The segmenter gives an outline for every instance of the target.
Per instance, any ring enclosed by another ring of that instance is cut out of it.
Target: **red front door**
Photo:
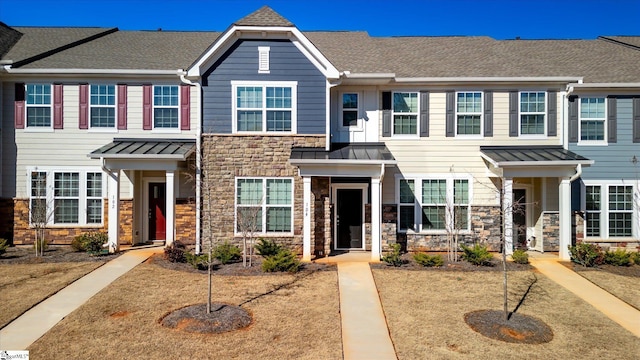
[[[148,211],[149,225],[149,240],[166,240],[166,206],[165,183],[149,183],[149,202],[148,200],[149,207]]]

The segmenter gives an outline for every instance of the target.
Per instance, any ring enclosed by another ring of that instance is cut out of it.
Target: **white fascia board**
[[[309,159],[301,159],[291,160],[290,158],[289,163],[295,166],[300,165],[396,165],[398,161],[394,160],[341,160],[337,159],[333,160],[331,159],[327,160]]]
[[[512,167],[529,166],[527,167],[536,166],[570,166],[574,167],[579,164],[583,166],[589,166],[594,164],[594,160],[560,160],[556,161],[514,161],[496,162],[492,162],[499,167],[507,168],[508,167]]]
[[[185,161],[188,157],[194,151],[191,151],[184,155],[161,155],[155,154],[151,155],[147,154],[99,154],[89,154],[87,155],[89,158],[96,159],[102,158],[106,160],[113,159],[119,159],[124,160],[128,159],[137,160],[147,160],[152,162],[158,160],[170,160]]]
[[[100,74],[109,75],[167,75],[178,76],[186,74],[183,70],[179,69],[173,70],[161,70],[139,69],[43,69],[26,69],[20,68],[14,69],[9,66],[5,66],[4,69],[10,74],[15,74],[26,75],[30,74],[39,75],[45,74],[50,75],[102,75]]]
[[[566,86],[570,86],[569,87],[585,89],[592,88],[596,89],[609,88],[623,88],[636,89],[640,88],[640,82],[636,83],[571,83]]]
[[[525,82],[536,83],[544,82],[549,83],[562,83],[581,82],[583,78],[581,77],[398,77],[394,80],[399,83],[478,83],[521,83]]]

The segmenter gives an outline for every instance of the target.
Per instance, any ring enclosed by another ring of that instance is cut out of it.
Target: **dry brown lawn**
[[[29,348],[31,356],[36,359],[67,359],[71,358],[94,359],[292,359],[341,359],[342,354],[337,271],[319,271],[306,276],[285,274],[269,276],[214,276],[214,301],[237,305],[250,301],[242,306],[253,314],[253,324],[246,329],[220,334],[195,334],[162,327],[157,321],[165,314],[183,306],[206,301],[207,275],[182,272],[164,268],[145,262],[121,277],[63,320]],[[271,292],[275,287],[292,282],[290,286]]]
[[[0,304],[2,304],[2,311],[0,311],[0,329],[36,304],[47,298],[84,275],[90,272],[102,264],[101,262],[64,262],[60,263],[0,264]]]
[[[640,351],[640,340],[582,300],[537,272],[538,282],[533,286],[524,304],[518,309],[518,313],[533,316],[543,321],[554,330],[554,338],[550,343],[535,345],[511,344],[487,338],[471,330],[464,320],[464,313],[484,309],[502,309],[502,281],[500,272],[452,272],[385,270],[374,270],[374,276],[380,295],[392,339],[399,359],[449,359],[454,358],[487,359],[571,359],[579,358],[636,359]],[[534,272],[530,271],[510,272],[511,288],[520,295],[510,295],[510,309],[512,310],[530,282]]]
[[[590,271],[578,271],[577,273],[605,290],[638,309],[640,309],[640,277],[625,276],[603,271],[592,270]]]

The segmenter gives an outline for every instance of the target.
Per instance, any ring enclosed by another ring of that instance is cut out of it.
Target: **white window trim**
[[[472,139],[482,139],[484,136],[484,91],[457,91],[455,94],[455,105],[454,103],[455,111],[455,125],[454,123],[455,131],[455,135],[457,138]],[[481,96],[480,101],[481,108],[479,112],[458,112],[458,94],[462,93],[480,93]],[[480,115],[480,134],[458,134],[458,115]]]
[[[237,228],[237,216],[238,212],[237,210],[238,206],[237,202],[238,180],[249,179],[258,179],[262,180],[263,199],[261,199],[262,223],[262,231],[254,234],[264,237],[290,237],[294,235],[294,229],[295,197],[294,199],[295,191],[295,181],[293,177],[270,177],[248,176],[236,177],[234,183],[234,236],[242,236],[242,232],[239,232]],[[266,197],[267,196],[266,187],[267,180],[273,180],[271,179],[282,180],[291,180],[291,205],[268,205]],[[267,222],[267,210],[266,212],[267,207],[291,207],[291,232],[266,232]]]
[[[471,223],[471,211],[473,195],[472,180],[472,176],[463,174],[395,174],[395,202],[397,206],[397,214],[396,225],[399,233],[430,235],[447,235],[447,229],[439,229],[435,230],[427,229],[423,229],[422,218],[422,180],[446,180],[446,194],[445,227],[449,227],[453,229],[453,220],[448,207],[454,206],[454,180],[467,180],[468,184],[467,223],[467,229],[459,229],[459,234],[472,234]],[[415,195],[414,214],[414,226],[418,231],[407,229],[400,230],[400,180],[414,180],[414,191]]]
[[[640,202],[636,199],[640,199],[640,186],[631,182],[619,181],[610,181],[584,180],[584,186],[600,186],[601,205],[600,216],[600,237],[587,237],[587,227],[586,216],[583,225],[583,230],[584,238],[589,241],[598,241],[603,240],[613,242],[637,241],[640,236],[640,218],[639,210]],[[632,223],[631,236],[627,237],[609,237],[609,186],[631,186],[634,199],[632,214]],[[583,188],[582,196],[586,198],[586,188]]]
[[[362,93],[355,91],[345,91],[339,93],[339,97],[338,101],[339,105],[339,128],[344,131],[359,131],[363,130],[363,118],[361,115],[362,108],[361,101],[362,97]],[[357,109],[343,109],[343,94],[355,94],[357,97]],[[344,126],[344,120],[343,116],[345,111],[355,111],[357,114],[357,124],[354,126]]]
[[[54,90],[53,85],[46,82],[32,82],[24,84],[25,97],[24,122],[24,127],[25,131],[32,132],[53,132],[54,130],[53,126],[54,120]],[[28,90],[27,92],[28,85],[50,85],[50,103],[48,107],[50,108],[50,126],[28,126],[28,108],[42,108],[47,107],[46,105],[28,104]]]
[[[180,109],[181,99],[181,93],[179,85],[171,84],[157,84],[152,86],[152,91],[151,95],[152,97],[151,101],[152,109],[151,118],[152,128],[152,132],[161,133],[181,133],[181,113]],[[166,87],[171,86],[177,87],[178,93],[178,101],[176,106],[155,106],[155,87]],[[155,114],[155,108],[173,108],[177,109],[177,126],[172,128],[156,127]]]
[[[88,114],[88,132],[105,133],[118,133],[118,86],[114,84],[98,84],[94,83],[89,85]],[[93,105],[91,102],[91,86],[114,86],[114,105]],[[91,108],[114,108],[114,127],[95,127],[91,125]]]
[[[530,139],[546,139],[548,131],[548,92],[545,90],[530,90],[526,91],[518,91],[518,100],[517,104],[518,108],[518,131],[519,137]],[[545,110],[542,112],[521,112],[521,95],[524,93],[544,93],[545,97]],[[522,126],[522,115],[540,115],[541,113],[544,117],[544,126],[542,134],[521,134]]]
[[[237,134],[263,134],[297,134],[297,110],[298,106],[297,101],[297,81],[231,81],[232,88],[231,92],[232,112],[232,133]],[[263,102],[262,131],[238,131],[237,126],[237,87],[263,87]],[[291,89],[292,104],[291,113],[291,131],[266,131],[266,87],[290,87]]]
[[[261,74],[269,74],[270,72],[270,47],[266,46],[259,46],[258,49],[258,73]]]
[[[78,219],[78,223],[55,223],[53,209],[47,216],[47,227],[54,228],[71,228],[75,227],[92,228],[103,228],[105,223],[105,217],[104,212],[107,187],[107,177],[100,167],[61,167],[44,166],[40,167],[28,167],[26,177],[26,189],[30,207],[32,197],[31,188],[31,176],[32,172],[46,172],[46,194],[44,198],[47,205],[53,204],[55,200],[54,193],[54,181],[55,173],[79,173]],[[97,197],[87,197],[87,173],[102,173],[102,186],[101,190],[102,194],[102,214],[100,223],[87,223],[87,199],[97,199]],[[29,221],[30,227],[34,226],[31,220],[31,211],[29,211]],[[34,197],[38,199],[43,197]]]
[[[586,96],[584,97],[580,97],[577,99],[578,103],[578,145],[593,146],[604,146],[608,145],[608,105],[607,96]],[[582,116],[582,98],[604,98],[604,115],[603,119],[591,119],[593,118],[583,119]],[[595,120],[603,120],[604,126],[604,140],[582,140],[582,120],[586,121]]]
[[[420,113],[421,109],[420,96],[420,91],[407,90],[405,91],[392,91],[391,96],[391,136],[397,139],[414,139],[419,138],[420,124]],[[394,97],[396,93],[415,93],[417,97],[418,108],[415,113],[404,112],[400,112],[396,113],[394,110]],[[395,134],[395,114],[400,115],[416,115],[416,134]]]

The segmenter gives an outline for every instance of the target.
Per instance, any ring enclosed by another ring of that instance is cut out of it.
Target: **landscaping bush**
[[[75,236],[71,243],[71,246],[73,250],[77,252],[81,252],[85,251],[84,246],[84,242],[85,234],[80,234],[82,235]]]
[[[208,255],[207,254],[203,254],[197,255],[193,253],[189,252],[184,252],[184,257],[187,263],[190,264],[193,268],[198,269],[205,269],[207,266],[208,259]]]
[[[84,251],[92,253],[100,253],[103,249],[103,245],[108,242],[108,235],[103,232],[91,232],[87,233],[84,233],[75,237],[71,244],[72,248],[77,251]]]
[[[637,265],[640,265],[640,249],[639,251],[633,252],[631,254],[631,261]]]
[[[0,256],[7,252],[6,251],[6,250],[9,246],[9,244],[7,240],[3,238],[0,238]]]
[[[604,260],[604,253],[598,245],[585,243],[578,243],[574,246],[569,246],[569,249],[571,260],[572,261],[581,265],[585,267],[592,267],[597,266],[603,264]]]
[[[262,264],[262,270],[265,272],[288,272],[293,273],[299,271],[301,265],[299,261],[295,255],[291,251],[287,249],[282,249],[274,255],[265,258]]]
[[[401,252],[401,245],[397,243],[395,243],[388,246],[392,249],[387,254],[382,257],[382,260],[388,264],[393,266],[398,267],[405,263],[405,262],[401,257],[400,250]]]
[[[607,264],[617,266],[628,266],[632,265],[631,253],[626,251],[622,249],[618,249],[614,251],[606,251],[604,257],[604,263]]]
[[[464,245],[460,245],[464,253],[461,256],[462,259],[467,261],[472,264],[478,266],[490,266],[492,265],[491,261],[493,258],[492,254],[488,251],[487,247],[477,244],[472,247],[468,247]]]
[[[171,245],[164,248],[164,258],[169,261],[173,263],[182,263],[186,262],[185,249],[178,244],[174,244]]]
[[[227,242],[217,245],[213,250],[213,257],[219,260],[222,264],[226,264],[233,261],[240,259],[241,255],[241,250],[236,246]]]
[[[512,258],[513,262],[520,264],[527,264],[529,263],[528,256],[527,252],[521,249],[520,249],[513,251]]]
[[[444,260],[441,255],[431,255],[424,253],[416,253],[413,257],[415,262],[423,266],[428,267],[439,267],[443,265],[444,264]]]
[[[282,247],[272,240],[267,240],[260,238],[254,248],[258,251],[258,254],[264,257],[274,256],[275,255],[282,250]]]

